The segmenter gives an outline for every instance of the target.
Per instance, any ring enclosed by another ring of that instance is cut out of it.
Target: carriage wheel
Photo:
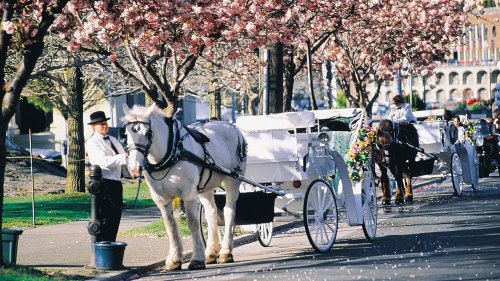
[[[273,231],[273,222],[268,222],[270,223],[262,223],[257,225],[257,235],[259,243],[264,247],[268,247],[270,244],[272,239]]]
[[[476,192],[478,191],[479,179],[479,165],[477,157],[477,153],[473,153],[473,164],[474,166],[473,173],[471,176],[473,177],[472,181],[472,185],[471,185],[474,192]],[[500,173],[500,170],[499,171]]]
[[[464,187],[464,184],[462,176],[462,169],[459,155],[457,153],[453,153],[452,155],[451,162],[451,171],[452,185],[454,189],[456,195],[459,196],[461,195]]]
[[[362,226],[364,234],[366,238],[370,242],[374,240],[376,234],[377,226],[377,206],[376,187],[373,181],[371,179],[369,190],[371,192],[366,192],[363,190],[362,200],[363,208],[363,222]],[[371,193],[367,196],[366,193]]]
[[[206,247],[206,240],[208,237],[208,225],[205,217],[204,208],[202,204],[198,204],[200,205],[199,212],[199,218],[200,228],[202,239]],[[221,242],[224,236],[224,226],[220,226],[218,227],[219,237],[219,238]]]
[[[305,197],[303,211],[304,216],[303,217],[306,233],[310,243],[315,250],[319,252],[326,252],[330,250],[334,243],[336,238],[338,227],[338,217],[337,206],[334,193],[329,185],[325,181],[317,179],[310,184],[306,192]]]

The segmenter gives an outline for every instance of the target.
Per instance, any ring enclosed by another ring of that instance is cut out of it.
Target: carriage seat
[[[427,152],[431,153],[448,151],[450,149],[451,142],[449,134],[449,129],[446,121],[442,120],[437,120],[430,123],[419,123],[414,125],[417,130],[419,138],[419,143],[421,148],[422,148]]]
[[[310,128],[315,125],[315,117],[313,113],[309,112],[289,112],[275,114],[255,116],[242,116],[237,118],[236,125],[241,131],[248,144],[247,163],[246,175],[258,182],[271,182],[301,180],[306,177],[304,166],[305,162],[304,160],[309,151],[310,134],[296,133],[298,128]]]

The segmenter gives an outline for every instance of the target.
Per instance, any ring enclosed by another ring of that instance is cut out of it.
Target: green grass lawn
[[[147,225],[133,228],[127,231],[120,233],[119,236],[124,237],[153,237],[158,238],[167,236],[164,224],[162,220],[157,220]],[[189,231],[186,218],[183,216],[177,220],[181,237],[191,237],[190,231]]]
[[[36,225],[48,225],[64,223],[90,218],[90,202],[91,195],[88,193],[65,193],[54,195],[43,195],[35,196],[35,219]],[[4,198],[3,215],[3,228],[19,228],[32,226],[32,200],[31,196],[22,196],[20,197],[8,197]],[[141,184],[140,193],[134,208],[143,208],[155,205],[150,196],[148,187],[144,184]],[[137,185],[124,187],[124,203],[127,207],[132,203],[135,198],[137,191]]]
[[[80,280],[84,280],[89,278],[85,276],[65,276],[61,274],[49,274],[46,272],[29,267],[16,265],[17,266],[0,266],[0,280],[5,281],[46,281],[50,280],[53,281]]]

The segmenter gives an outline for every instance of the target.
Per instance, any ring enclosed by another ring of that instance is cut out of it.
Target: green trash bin
[[[16,264],[17,258],[18,240],[23,231],[19,229],[2,229],[2,235],[3,257],[3,263],[7,265],[9,265]]]

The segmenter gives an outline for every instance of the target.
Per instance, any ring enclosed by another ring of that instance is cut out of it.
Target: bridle
[[[141,124],[146,125],[148,128],[146,135],[148,141],[147,144],[140,144],[134,143],[130,144],[126,143],[126,151],[131,151],[135,150],[141,153],[142,153],[146,158],[149,153],[149,150],[151,146],[152,142],[153,132],[152,134],[151,126],[150,122],[136,121],[133,121],[126,123],[120,128],[119,133],[120,138],[125,139],[127,138],[126,131],[127,126],[132,125],[132,131],[137,134],[139,130],[138,125]]]
[[[182,141],[180,141],[179,133],[180,129],[177,121],[176,121],[171,118],[163,118],[169,129],[169,137],[167,151],[162,160],[154,164],[149,162],[148,157],[151,145],[152,145],[153,134],[151,126],[151,121],[146,122],[142,121],[132,121],[124,124],[120,129],[120,137],[126,139],[126,130],[127,126],[132,125],[132,131],[136,133],[139,131],[138,125],[142,124],[148,127],[146,134],[147,140],[147,144],[140,144],[134,143],[130,144],[126,143],[126,151],[138,151],[144,155],[144,161],[143,165],[146,171],[150,173],[163,170],[171,166],[181,158],[182,148]]]

